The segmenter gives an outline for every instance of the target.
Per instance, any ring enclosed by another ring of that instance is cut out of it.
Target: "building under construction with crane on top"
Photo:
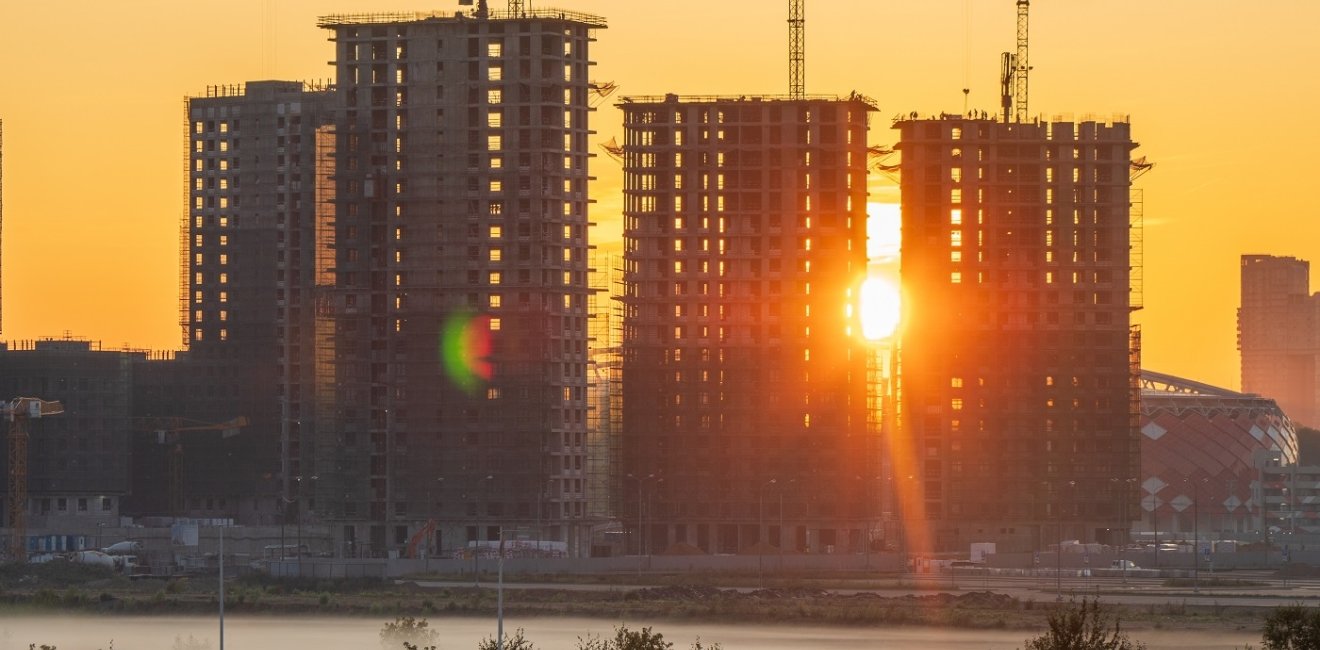
[[[697,548],[709,553],[790,550],[860,552],[870,546],[879,513],[879,441],[868,417],[867,370],[871,354],[854,307],[866,269],[867,132],[875,101],[855,93],[841,98],[804,94],[802,1],[790,3],[789,95],[624,97],[625,139],[621,153],[625,170],[622,373],[622,461],[615,486],[617,509],[636,553]]]
[[[896,120],[901,156],[904,310],[905,324],[901,338],[900,429],[892,459],[905,527],[914,546],[942,550],[963,549],[971,541],[998,542],[1000,550],[1040,549],[1064,539],[1121,543],[1130,527],[1123,513],[1136,513],[1139,464],[1139,335],[1129,314],[1140,307],[1138,206],[1130,194],[1133,142],[1127,118],[1043,120],[1029,116],[1026,99],[1026,0],[1019,0],[1019,52],[1005,56],[1001,113],[944,114],[934,118],[907,117]]]

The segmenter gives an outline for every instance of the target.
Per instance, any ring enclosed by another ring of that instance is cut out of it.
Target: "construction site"
[[[185,209],[180,217],[180,318],[186,350],[170,355],[103,352],[129,370],[97,384],[127,400],[113,407],[126,421],[100,443],[54,432],[88,425],[82,402],[25,368],[1,392],[63,403],[41,422],[24,480],[37,500],[15,489],[16,433],[9,442],[11,513],[66,508],[110,506],[115,517],[191,519],[299,532],[293,548],[343,559],[480,556],[512,539],[531,555],[566,557],[667,554],[831,554],[944,553],[991,541],[1007,551],[1038,549],[1066,539],[1115,544],[1127,538],[1140,466],[1140,334],[1130,314],[1141,307],[1141,198],[1131,182],[1151,166],[1130,156],[1135,144],[1127,116],[1042,119],[1028,111],[1027,0],[1017,0],[1017,49],[1002,56],[999,108],[895,117],[896,145],[874,145],[878,101],[859,92],[825,96],[806,93],[805,1],[789,1],[787,94],[631,95],[617,99],[625,140],[600,147],[623,168],[622,255],[593,252],[591,115],[617,86],[591,80],[592,46],[605,18],[512,1],[505,10],[329,15],[317,21],[333,46],[333,79],[211,86],[185,101]],[[903,295],[919,297],[899,335],[882,343],[863,336],[859,301],[867,274],[868,180],[879,174],[899,184],[902,195]],[[104,482],[74,488],[98,475],[57,465],[82,444],[114,460]]]

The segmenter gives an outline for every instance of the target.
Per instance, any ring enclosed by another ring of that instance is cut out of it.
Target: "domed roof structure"
[[[1298,450],[1295,426],[1273,399],[1242,393],[1143,369],[1141,377],[1141,521],[1136,522],[1133,530],[1156,531],[1191,531],[1196,518],[1201,531],[1252,531],[1260,529],[1261,492],[1260,469],[1263,459],[1271,456],[1287,464],[1296,462]]]

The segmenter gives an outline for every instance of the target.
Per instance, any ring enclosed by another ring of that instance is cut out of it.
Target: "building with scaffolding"
[[[1309,287],[1309,262],[1295,258],[1253,254],[1241,256],[1241,302],[1238,311],[1238,345],[1241,355],[1241,383],[1244,391],[1272,398],[1299,424],[1314,427],[1320,425],[1320,355],[1320,293],[1312,294]]]
[[[616,518],[616,513],[620,512],[620,485],[622,414],[622,351],[623,313],[622,304],[614,298],[622,282],[623,261],[621,256],[595,252],[591,259],[589,308],[588,415],[586,458],[586,496],[588,517],[592,523],[591,556],[607,556],[623,550],[623,531]]]
[[[323,419],[334,424],[318,432],[316,494],[322,515],[332,521],[341,554],[380,555],[409,546],[442,553],[498,539],[502,528],[526,537],[563,542],[571,555],[587,553],[589,534],[586,480],[588,289],[589,46],[605,20],[588,14],[541,9],[480,14],[371,14],[322,17],[318,25],[329,31],[336,48],[333,201],[333,261],[324,271],[334,279],[319,307],[324,317],[316,364],[324,374]],[[433,520],[422,543],[410,543]]]
[[[239,437],[188,436],[183,509],[192,516],[235,517],[251,522],[274,523],[295,504],[301,505],[299,479],[313,474],[303,468],[311,447],[302,443],[313,421],[314,364],[309,363],[314,344],[315,247],[318,229],[318,131],[329,123],[332,95],[323,84],[288,81],[256,81],[238,85],[208,87],[205,94],[186,100],[188,206],[180,229],[182,260],[180,315],[187,350],[178,359],[147,364],[142,371],[144,416],[185,416],[213,422],[244,416],[251,422]],[[176,385],[184,387],[184,394],[173,395]]]
[[[669,96],[623,98],[625,177],[622,372],[623,384],[622,459],[615,488],[632,552],[662,552],[671,547],[717,553],[786,549],[819,552],[861,552],[878,516],[879,454],[867,411],[868,344],[862,339],[854,304],[866,270],[867,130],[873,102],[856,94],[846,98],[687,97]]]
[[[1010,122],[956,115],[925,119],[914,116],[894,122],[900,134],[902,209],[902,272],[905,324],[901,335],[899,431],[892,458],[905,528],[912,545],[939,550],[966,549],[969,542],[998,542],[1000,550],[1040,549],[1063,538],[1105,542],[1126,539],[1125,513],[1136,513],[1139,460],[1139,332],[1130,325],[1130,311],[1139,307],[1129,248],[1133,246],[1130,125],[1124,120]]]

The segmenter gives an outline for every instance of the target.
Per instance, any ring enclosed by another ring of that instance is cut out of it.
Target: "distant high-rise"
[[[1320,425],[1320,327],[1320,294],[1311,294],[1309,287],[1309,262],[1295,258],[1264,255],[1242,255],[1241,260],[1241,300],[1238,312],[1238,346],[1241,353],[1241,378],[1243,391],[1274,399],[1293,420],[1307,426]]]
[[[1039,548],[1062,539],[1117,541],[1125,539],[1124,511],[1137,518],[1139,332],[1130,329],[1130,152],[1134,147],[1127,122],[1013,123],[950,116],[937,119],[903,119],[898,122],[902,160],[902,271],[906,322],[901,338],[901,437],[908,447],[894,460],[896,476],[912,478],[901,491],[909,532],[928,534],[927,544],[941,550],[965,549],[968,542],[999,542],[1001,550]]]
[[[588,14],[530,9],[515,15],[374,14],[324,17],[320,22],[335,43],[334,210],[332,281],[322,294],[323,336],[316,350],[320,386],[328,386],[320,419],[335,426],[318,432],[316,492],[320,515],[332,521],[341,552],[370,555],[405,549],[420,530],[419,548],[437,551],[499,539],[500,529],[520,528],[520,535],[561,542],[571,555],[588,552],[585,464],[587,413],[588,266],[589,46],[605,20]]]
[[[621,521],[633,532],[632,550],[659,552],[673,545],[694,546],[711,553],[732,553],[755,547],[860,553],[879,517],[879,450],[867,417],[868,345],[862,338],[855,305],[866,271],[867,129],[873,105],[865,98],[784,100],[753,97],[685,98],[670,96],[625,98],[625,175],[622,464],[614,487]]]
[[[188,351],[177,360],[144,366],[144,385],[151,385],[156,372],[198,385],[183,401],[144,399],[141,406],[157,416],[185,415],[213,423],[246,416],[251,424],[233,439],[196,435],[187,440],[185,511],[198,516],[234,516],[273,523],[286,508],[279,499],[292,499],[310,449],[301,442],[312,423],[315,260],[318,224],[318,172],[320,158],[318,130],[327,125],[332,95],[323,88],[292,81],[253,81],[238,86],[209,86],[206,95],[187,99],[189,206],[181,229],[183,258],[181,318]],[[185,364],[185,371],[171,371],[162,365]]]

